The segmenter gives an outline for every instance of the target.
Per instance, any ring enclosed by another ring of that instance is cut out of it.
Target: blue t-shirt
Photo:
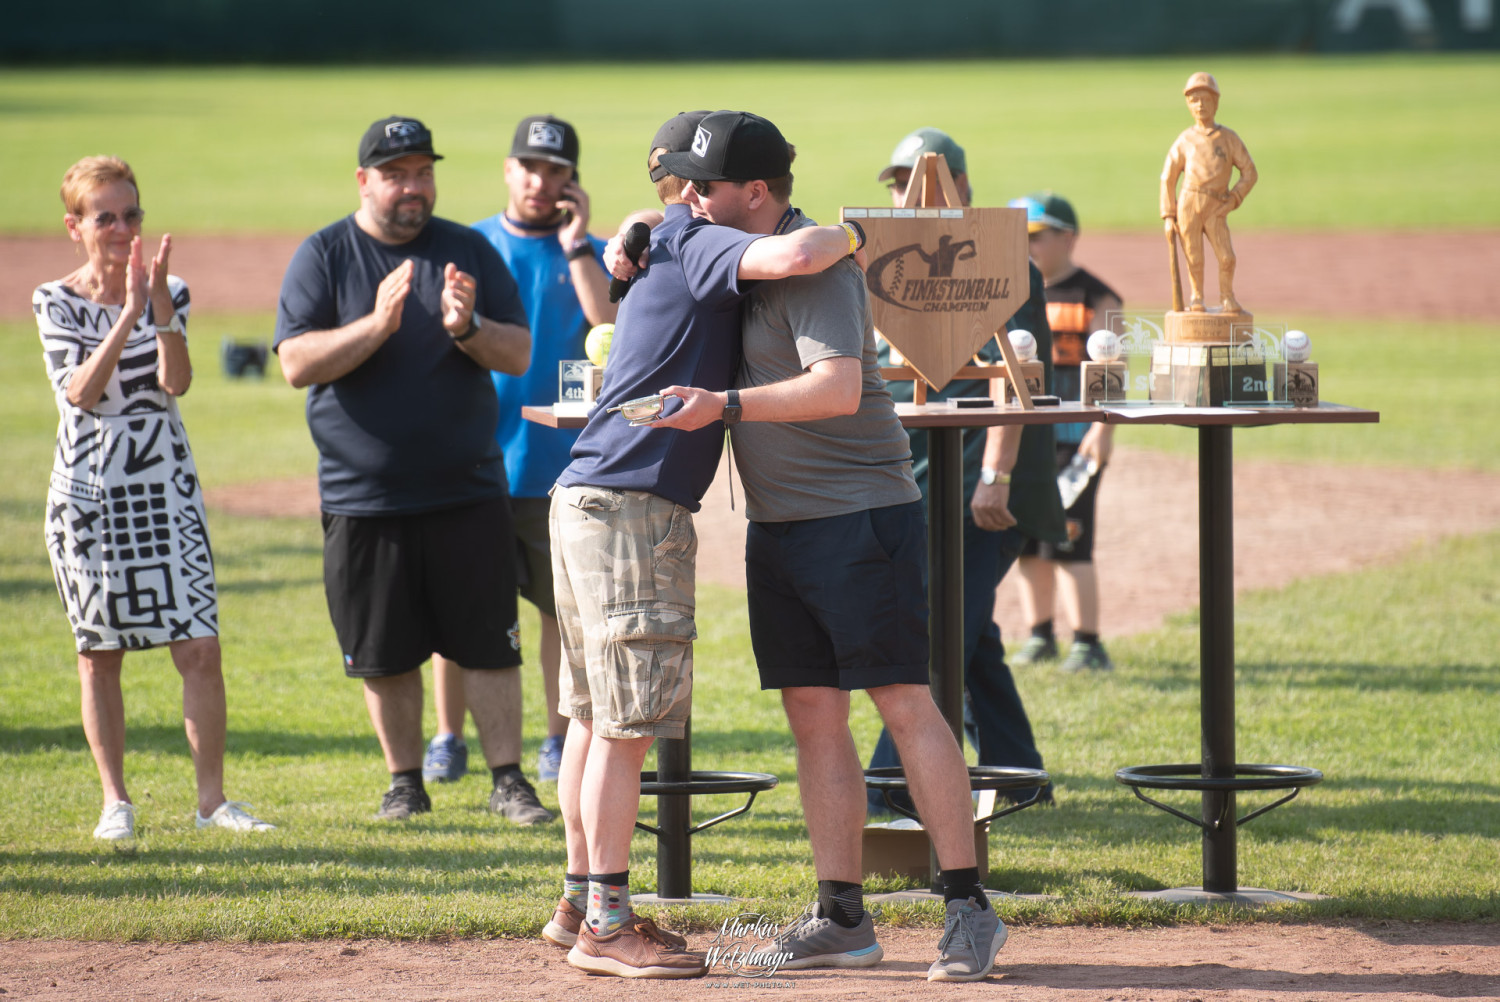
[[[274,345],[305,333],[340,328],[371,313],[379,283],[407,258],[415,265],[399,328],[362,364],[332,383],[311,385],[307,393],[306,417],[320,456],[318,471],[322,510],[332,514],[356,516],[406,514],[468,504],[506,494],[503,458],[494,438],[498,406],[488,372],[454,344],[440,321],[444,266],[450,262],[477,279],[476,311],[487,319],[524,326],[527,320],[514,282],[495,249],[471,228],[434,217],[416,238],[403,245],[387,245],[362,232],[352,215],[310,236],[297,250],[282,282]]]
[[[598,404],[572,450],[572,461],[556,481],[563,486],[590,486],[647,491],[696,511],[715,474],[723,448],[724,428],[718,421],[692,432],[631,426],[618,414],[606,410],[627,400],[656,393],[668,385],[694,386],[717,392],[729,388],[740,354],[740,303],[754,283],[741,283],[736,276],[744,249],[759,236],[693,219],[686,204],[667,205],[664,221],[652,231],[647,267],[636,277],[621,306]]]
[[[579,430],[553,428],[521,418],[522,405],[550,405],[558,399],[559,362],[585,358],[584,341],[590,326],[571,280],[569,261],[555,232],[521,237],[505,229],[501,213],[473,225],[497,249],[517,283],[532,332],[532,350],[529,370],[519,377],[492,371],[491,377],[500,406],[495,438],[503,450],[510,493],[513,497],[545,498],[568,461]],[[604,241],[589,237],[601,269]]]

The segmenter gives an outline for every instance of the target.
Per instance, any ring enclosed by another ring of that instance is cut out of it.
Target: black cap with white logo
[[[403,116],[393,116],[375,122],[367,129],[359,145],[359,166],[364,167],[378,166],[407,156],[420,155],[439,160],[444,158],[433,151],[431,132],[419,120]]]
[[[681,112],[663,124],[653,138],[648,155],[658,149],[662,149],[668,152],[685,152],[690,150],[697,128],[704,118],[712,113],[706,110],[689,112]],[[659,181],[670,173],[665,167],[659,166],[650,170],[650,179],[654,182]]]
[[[662,154],[660,161],[672,175],[689,180],[720,180],[743,181],[784,177],[790,173],[791,163],[786,141],[773,123],[752,113],[723,111],[705,117],[698,125],[690,149],[686,152]]]
[[[548,114],[524,118],[517,127],[509,156],[516,158],[540,159],[576,167],[579,159],[580,145],[576,129],[569,123]]]

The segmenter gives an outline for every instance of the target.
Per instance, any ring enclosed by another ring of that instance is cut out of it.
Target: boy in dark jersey
[[[1029,538],[1019,559],[1021,605],[1031,625],[1031,637],[1013,659],[1019,665],[1056,659],[1058,653],[1053,624],[1054,597],[1060,588],[1065,606],[1072,615],[1073,643],[1061,666],[1064,671],[1110,670],[1113,666],[1099,637],[1098,583],[1092,557],[1095,534],[1095,508],[1100,479],[1112,452],[1112,426],[1102,422],[1056,425],[1057,465],[1061,473],[1079,456],[1091,472],[1083,489],[1067,509],[1068,541],[1056,545]],[[1081,363],[1087,359],[1085,345],[1092,330],[1118,325],[1121,299],[1109,286],[1071,260],[1078,234],[1077,216],[1067,200],[1049,191],[1014,200],[1010,205],[1028,210],[1029,255],[1043,275],[1052,340],[1054,391],[1063,400],[1079,400]]]

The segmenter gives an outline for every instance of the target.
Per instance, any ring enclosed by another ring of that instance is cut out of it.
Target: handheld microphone
[[[638,264],[640,256],[648,247],[650,235],[650,228],[645,222],[635,222],[628,229],[623,239],[622,246],[623,252],[632,263]],[[609,299],[611,303],[618,302],[626,293],[630,285],[629,281],[612,277],[609,286]]]

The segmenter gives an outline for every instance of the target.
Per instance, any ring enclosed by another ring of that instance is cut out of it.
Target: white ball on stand
[[[1035,338],[1028,330],[1015,330],[1008,333],[1009,339],[1016,353],[1018,362],[1027,362],[1035,359],[1037,352],[1037,344]]]
[[[1305,332],[1298,330],[1290,330],[1284,335],[1282,348],[1285,359],[1289,362],[1306,362],[1310,357],[1311,352],[1310,339]]]
[[[1123,348],[1120,338],[1113,331],[1106,329],[1099,329],[1091,334],[1086,343],[1086,349],[1091,359],[1098,362],[1108,362],[1117,360],[1122,354]]]

